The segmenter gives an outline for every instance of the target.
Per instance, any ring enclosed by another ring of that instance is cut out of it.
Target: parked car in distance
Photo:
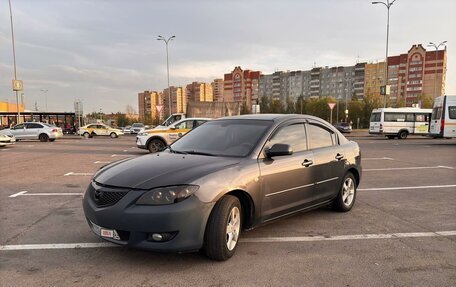
[[[10,135],[0,134],[0,147],[2,147],[14,144],[16,140],[14,136],[15,135]]]
[[[210,120],[210,118],[186,118],[167,126],[162,126],[149,130],[144,131],[138,134],[136,142],[138,148],[144,149],[148,149],[152,153],[160,151],[184,135],[191,130],[201,125]]]
[[[145,125],[142,123],[133,123],[131,127],[130,133],[133,134],[137,134],[144,131],[145,129]]]
[[[125,133],[123,134],[130,134],[131,132],[131,126],[129,125],[125,127],[121,130]]]
[[[350,123],[344,122],[340,122],[334,125],[336,128],[336,129],[342,133],[351,133],[352,129],[352,125]]]
[[[78,134],[85,137],[85,138],[89,138],[95,136],[109,136],[112,138],[116,138],[119,136],[125,134],[119,129],[113,128],[104,124],[89,124],[87,125],[82,127],[78,130]]]
[[[45,123],[39,122],[24,122],[26,123],[17,124],[9,129],[5,129],[0,131],[0,133],[7,135],[13,135],[17,140],[40,140],[41,142],[54,141],[58,138],[62,137],[63,135],[62,129],[53,125]]]
[[[108,241],[121,245],[158,251],[181,252],[202,250],[210,258],[216,260],[226,260],[234,254],[239,241],[242,229],[246,230],[295,213],[329,205],[335,210],[343,212],[351,210],[355,202],[357,189],[361,178],[361,153],[357,143],[348,140],[329,123],[316,117],[304,115],[263,115],[257,114],[222,118],[206,122],[169,146],[165,151],[112,163],[102,168],[95,174],[83,196],[83,209],[89,225],[95,234]]]

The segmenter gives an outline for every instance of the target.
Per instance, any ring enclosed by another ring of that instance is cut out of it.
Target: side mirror
[[[293,154],[293,151],[290,145],[286,144],[275,144],[265,152],[267,157],[270,158],[278,156],[282,156],[291,155]]]

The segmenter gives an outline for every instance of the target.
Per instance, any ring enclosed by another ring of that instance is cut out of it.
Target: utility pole
[[[445,45],[447,41],[444,41],[437,45],[432,42],[431,42],[427,45],[430,47],[434,47],[436,51],[435,52],[435,63],[434,80],[434,93],[433,97],[435,98],[437,95],[437,60],[438,50],[440,46],[445,46]],[[442,67],[442,75],[443,73],[443,65]]]
[[[22,91],[23,90],[22,81],[18,81],[17,78],[16,58],[15,45],[14,31],[13,24],[13,18],[12,13],[11,0],[9,0],[9,10],[10,14],[11,32],[12,39],[13,59],[14,75],[13,88],[14,92],[15,90],[17,113],[17,122],[15,123],[20,123],[20,113],[19,100],[18,91]]]
[[[157,39],[157,40],[162,41],[164,41],[166,45],[166,53],[167,71],[167,77],[168,91],[169,109],[169,115],[173,114],[172,113],[172,102],[170,86],[169,75],[169,60],[168,43],[176,37],[174,36],[172,36],[168,38],[162,37],[164,36],[159,35]]]

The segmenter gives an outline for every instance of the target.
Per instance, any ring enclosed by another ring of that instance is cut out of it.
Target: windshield
[[[261,138],[272,124],[272,121],[256,120],[217,120],[208,122],[189,133],[184,137],[172,144],[172,151],[182,153],[221,156],[244,157],[248,155],[253,149]]]
[[[379,113],[372,113],[371,115],[370,122],[380,122],[381,116],[380,118],[381,114]]]

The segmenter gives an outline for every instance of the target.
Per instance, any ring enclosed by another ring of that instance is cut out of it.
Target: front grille
[[[123,198],[129,191],[129,190],[122,189],[110,188],[100,186],[93,184],[92,185],[91,196],[97,207],[103,207],[110,206],[115,204]]]

